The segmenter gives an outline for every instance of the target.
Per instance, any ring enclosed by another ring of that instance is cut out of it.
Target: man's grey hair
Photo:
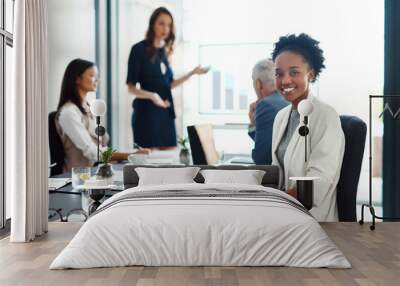
[[[275,83],[275,67],[273,61],[270,59],[265,59],[256,63],[256,64],[253,69],[252,73],[252,77],[253,81],[256,81],[257,79],[261,80],[264,84],[270,85],[274,85]]]

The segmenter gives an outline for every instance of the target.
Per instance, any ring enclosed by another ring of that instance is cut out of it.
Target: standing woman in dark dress
[[[142,147],[164,149],[175,147],[176,143],[175,115],[173,99],[171,89],[176,87],[186,81],[193,75],[206,73],[208,69],[199,66],[180,78],[174,79],[173,73],[169,63],[168,58],[173,52],[173,46],[175,38],[175,32],[173,18],[170,12],[165,7],[160,7],[155,10],[151,16],[145,40],[135,44],[131,50],[128,63],[128,68],[127,83],[129,92],[135,95],[133,106],[132,124],[134,139],[134,143]],[[135,85],[140,83],[140,89]]]

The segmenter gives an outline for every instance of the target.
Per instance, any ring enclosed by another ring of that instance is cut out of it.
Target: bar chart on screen
[[[199,87],[200,91],[199,104],[199,113],[218,114],[246,114],[249,104],[257,98],[253,89],[253,83],[251,75],[254,65],[261,59],[269,58],[272,50],[272,43],[244,43],[242,44],[231,44],[203,45],[199,47],[199,59],[201,63],[207,63],[212,66],[209,73],[199,79]]]

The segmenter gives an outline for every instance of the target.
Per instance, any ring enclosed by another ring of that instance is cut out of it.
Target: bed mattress
[[[278,190],[261,186],[233,184],[200,184],[194,183],[138,187],[128,189],[106,200],[81,228],[72,240],[50,265],[50,269],[109,267],[137,265],[152,266],[278,266],[348,268],[352,266],[313,217],[297,200]]]

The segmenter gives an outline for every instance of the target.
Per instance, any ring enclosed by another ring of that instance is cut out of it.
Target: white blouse
[[[84,165],[93,165],[97,160],[97,136],[95,132],[96,124],[94,117],[87,107],[87,115],[83,114],[79,108],[75,104],[68,102],[60,109],[57,122],[59,126],[58,131],[63,143],[66,155],[66,169],[68,170],[73,167],[84,167]],[[101,145],[105,145],[108,141],[108,135],[106,134],[100,140]],[[83,156],[86,158],[79,158]]]

